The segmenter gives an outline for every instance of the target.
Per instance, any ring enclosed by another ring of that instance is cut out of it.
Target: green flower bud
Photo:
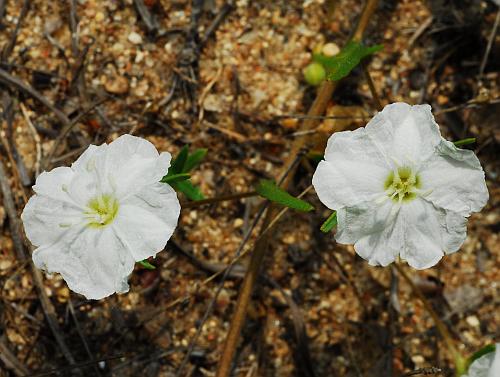
[[[316,86],[320,84],[324,80],[326,76],[326,72],[322,64],[315,62],[311,62],[304,70],[304,76],[306,81],[311,85]]]

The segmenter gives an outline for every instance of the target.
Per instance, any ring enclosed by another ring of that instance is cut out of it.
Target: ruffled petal
[[[337,209],[347,206],[352,206],[362,202],[378,198],[384,195],[384,179],[388,175],[387,171],[377,166],[345,160],[339,160],[335,162],[321,161],[316,170],[313,176],[312,183],[316,191],[321,202],[331,209]]]
[[[77,172],[87,172],[93,169],[97,156],[101,155],[105,152],[108,147],[107,143],[98,146],[94,145],[90,145],[71,166],[71,170],[72,169]]]
[[[83,223],[82,211],[72,204],[65,201],[56,200],[40,195],[33,195],[26,205],[21,216],[23,222],[26,235],[32,244],[36,246],[53,243],[63,236],[69,227]]]
[[[108,145],[104,153],[95,155],[95,167],[94,171],[97,176],[96,180],[99,184],[99,191],[105,193],[114,192],[119,200],[127,196],[135,193],[139,191],[144,187],[157,182],[165,175],[167,174],[171,159],[170,153],[166,152],[159,154],[153,144],[144,139],[129,135],[123,135]]]
[[[368,261],[372,265],[380,265],[385,266],[393,262],[402,249],[404,242],[404,223],[399,220],[399,212],[394,210],[393,203],[389,200],[381,204],[373,202],[365,202],[353,207],[349,207],[343,208],[337,212],[337,217],[338,223],[335,237],[337,241],[342,244],[354,244],[354,248],[357,254]]]
[[[321,161],[313,176],[312,183],[321,201],[331,209],[338,209],[344,206],[351,206],[383,195],[385,179],[391,170],[385,158],[367,136],[364,128],[353,131],[346,131],[333,134],[329,139],[325,154],[325,161]]]
[[[485,176],[479,161],[473,151],[457,148],[453,143],[443,140],[436,149],[436,154],[427,161],[426,165],[422,167],[420,174],[422,185],[422,191],[430,191],[426,198],[437,206],[447,210],[452,210],[468,217],[472,212],[478,212],[485,206],[488,200],[489,196],[485,180]]]
[[[128,292],[127,276],[132,272],[135,262],[131,256],[124,250],[124,246],[115,235],[111,227],[101,229],[83,228],[74,228],[63,238],[53,244],[40,247],[33,252],[34,265],[51,273],[57,272],[61,274],[71,290],[83,295],[88,299],[100,299],[108,296],[116,292]]]
[[[383,153],[391,159],[395,159],[398,166],[410,165],[417,166],[422,162],[426,160],[434,153],[434,149],[442,140],[438,126],[434,119],[429,105],[417,105],[411,106],[405,103],[394,103],[384,107],[384,109],[373,117],[367,125],[366,130],[367,134]]]
[[[143,189],[138,193],[128,197],[126,201],[120,206],[119,213],[113,224],[113,228],[117,236],[125,246],[132,257],[137,261],[143,260],[149,257],[154,256],[160,251],[164,249],[165,245],[172,235],[177,224],[180,212],[180,205],[175,192],[170,186],[166,184],[157,183]]]
[[[407,261],[409,265],[417,269],[423,269],[431,267],[438,263],[445,253],[451,253],[457,251],[466,239],[466,218],[456,212],[444,210],[436,207],[431,203],[421,199],[418,199],[406,204],[401,208],[402,216],[407,225],[405,236],[405,247],[401,252],[401,258]]]
[[[381,204],[374,202],[365,202],[353,207],[347,207],[337,211],[338,229],[335,237],[338,243],[347,244],[353,244],[357,253],[372,265],[380,265],[385,266],[393,262],[398,255],[414,268],[419,269],[429,268],[437,263],[445,253],[451,253],[457,251],[463,243],[466,237],[466,218],[456,212],[444,210],[436,207],[431,203],[419,198],[404,204],[400,207],[389,200]]]

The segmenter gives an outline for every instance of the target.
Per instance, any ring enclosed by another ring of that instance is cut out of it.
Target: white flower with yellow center
[[[127,276],[132,272],[135,262],[154,256],[165,247],[177,224],[180,211],[180,205],[175,192],[168,184],[158,182],[167,173],[172,155],[166,152],[159,154],[153,144],[143,139],[129,135],[123,135],[111,143],[98,146],[91,145],[71,167],[59,167],[41,174],[33,187],[36,194],[28,202],[23,212],[22,217],[27,237],[37,247],[33,254],[34,264],[39,268],[61,274],[71,289],[91,299],[99,299],[117,292],[128,292]]]
[[[467,373],[463,377],[500,377],[500,343],[495,344],[495,352],[490,352],[480,357],[470,364]]]
[[[320,162],[313,177],[313,185],[321,201],[329,208],[337,211],[338,228],[335,237],[340,244],[353,244],[357,253],[372,265],[386,266],[395,260],[398,255],[414,268],[423,269],[435,265],[444,254],[457,251],[465,240],[467,218],[473,212],[480,211],[489,199],[484,174],[479,161],[472,151],[458,148],[452,143],[443,139],[428,105],[411,106],[404,103],[395,103],[387,106],[364,127],[355,130],[335,133],[329,138],[324,161]]]

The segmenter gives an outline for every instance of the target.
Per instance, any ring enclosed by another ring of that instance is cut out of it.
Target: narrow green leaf
[[[188,180],[190,178],[190,174],[185,173],[181,173],[179,174],[174,174],[170,175],[168,174],[162,178],[161,182],[164,183],[173,184],[171,183]]]
[[[201,148],[196,150],[188,156],[183,168],[183,172],[185,173],[189,172],[193,169],[199,165],[206,155],[208,150],[204,148]]]
[[[174,160],[173,160],[168,172],[168,176],[169,175],[179,174],[184,172],[184,169],[189,153],[188,151],[189,149],[188,145],[185,145],[181,150]]]
[[[138,262],[141,266],[145,268],[145,269],[152,270],[156,269],[157,268],[146,260],[143,260]]]
[[[457,146],[457,147],[466,145],[475,143],[476,142],[476,138],[468,138],[460,140],[454,142],[454,145]]]
[[[320,229],[322,232],[327,233],[331,231],[337,224],[337,215],[336,211],[333,211],[333,212],[322,225]]]
[[[339,80],[349,74],[360,62],[363,58],[383,49],[382,45],[367,46],[355,41],[350,41],[337,55],[330,57],[325,56],[322,54],[315,54],[313,59],[319,62],[325,67],[327,79],[333,81]]]
[[[176,191],[180,191],[181,192],[189,199],[194,201],[206,199],[202,193],[199,188],[193,185],[190,180],[186,180],[184,181],[179,181],[172,184],[172,186]]]
[[[285,206],[296,210],[305,212],[313,210],[314,208],[312,205],[305,201],[294,197],[282,189],[277,186],[273,181],[267,180],[261,180],[256,188],[256,192],[261,196],[271,201],[281,204]]]
[[[469,365],[476,360],[481,357],[489,353],[494,352],[495,352],[496,348],[496,346],[495,344],[491,344],[489,345],[488,345],[479,350],[469,357],[467,361],[467,365]]]

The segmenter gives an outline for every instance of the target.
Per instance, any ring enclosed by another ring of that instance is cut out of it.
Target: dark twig
[[[310,353],[308,336],[307,335],[305,323],[303,315],[300,309],[291,296],[287,294],[279,284],[272,278],[268,276],[264,276],[264,279],[274,288],[280,291],[290,308],[294,330],[296,345],[295,353],[296,365],[301,372],[300,375],[306,377],[314,377],[317,375],[314,371],[314,364]]]
[[[231,1],[227,3],[225,3],[221,9],[207,29],[204,35],[201,40],[201,44],[203,47],[206,43],[211,37],[215,32],[222,22],[233,9],[234,7]]]
[[[105,358],[98,359],[96,360],[72,365],[62,368],[53,369],[45,371],[40,372],[29,376],[32,377],[44,377],[54,375],[61,375],[62,372],[69,372],[77,368],[81,368],[85,367],[102,362],[119,359],[121,359],[126,355],[115,355],[117,356],[112,356]],[[68,376],[70,374],[63,374],[64,376]]]
[[[71,125],[71,122],[67,116],[62,111],[57,108],[44,96],[39,92],[30,86],[26,84],[18,78],[13,76],[5,70],[0,68],[0,81],[7,85],[11,85],[17,88],[37,100],[45,106],[54,113],[61,123],[65,126]]]
[[[108,100],[110,98],[106,98],[99,100],[77,115],[74,119],[70,121],[70,123],[63,128],[57,137],[54,141],[50,150],[47,154],[45,161],[41,164],[43,169],[47,169],[51,166],[52,160],[57,149],[62,140],[66,137],[71,130],[77,125],[80,120],[100,105]]]
[[[199,324],[195,334],[191,340],[186,353],[179,367],[176,372],[176,377],[180,377],[181,376],[194,349],[196,342],[200,335],[203,327],[206,321],[211,314],[215,305],[217,299],[224,286],[225,282],[229,276],[232,270],[234,265],[231,263],[222,276],[217,289],[206,310]],[[260,219],[270,204],[267,200],[261,207],[235,253],[235,259],[238,259],[249,239]]]
[[[216,203],[220,202],[229,201],[256,196],[259,195],[254,191],[247,192],[228,195],[205,199],[197,201],[193,201],[181,203],[181,208],[183,209],[192,208],[196,208],[204,205]]]
[[[145,26],[149,34],[154,35],[158,30],[158,22],[154,16],[149,10],[145,4],[143,0],[134,0],[135,9],[139,15]]]
[[[371,93],[377,109],[378,111],[382,111],[383,107],[382,103],[378,94],[374,83],[372,79],[369,71],[366,62],[362,62],[362,68],[369,87]]]
[[[229,377],[234,355],[246,317],[247,310],[254,287],[263,261],[269,246],[268,237],[262,237],[255,245],[244,280],[240,288],[238,299],[229,330],[217,368],[216,377]],[[300,153],[309,142],[308,138],[299,138],[294,140],[289,156],[279,177],[282,182],[285,189],[295,174],[295,160]],[[324,81],[318,92],[316,97],[307,115],[317,116],[323,114],[336,86],[336,82]],[[354,31],[353,39],[359,41],[361,40],[368,23],[378,4],[378,0],[368,0],[361,14],[360,19]],[[263,222],[263,228],[267,227],[271,222],[275,212],[271,208],[268,212]],[[314,128],[317,122],[310,120],[306,120],[302,125],[301,130],[308,130]]]
[[[27,14],[28,10],[29,10],[30,0],[24,0],[16,26],[14,30],[11,35],[9,42],[6,46],[2,52],[2,60],[5,62],[12,52],[14,48],[17,41],[17,37],[22,23]]]
[[[11,230],[11,236],[13,241],[17,256],[20,261],[25,261],[27,257],[22,235],[21,225],[17,213],[5,169],[2,161],[0,159],[0,186],[3,196],[5,209],[7,213]],[[50,301],[45,291],[41,272],[31,262],[30,264],[32,269],[34,282],[38,289],[39,297],[45,316],[55,338],[65,358],[70,364],[74,364],[74,359],[67,346],[58,323],[54,307]]]
[[[11,232],[11,236],[14,246],[18,260],[22,261],[26,260],[26,256],[24,250],[24,246],[23,241],[20,230],[21,228],[12,192],[9,184],[9,180],[3,163],[0,158],[0,188],[3,196],[3,200],[4,208],[6,212],[9,219],[9,224]]]
[[[72,317],[75,324],[75,327],[82,342],[84,346],[86,352],[92,364],[95,374],[100,377],[101,375],[93,354],[89,346],[85,336],[81,328],[80,324],[76,315],[74,307],[72,303],[71,299],[68,299],[68,307]]]
[[[479,80],[481,80],[486,66],[491,49],[500,21],[500,7],[499,5],[497,12],[494,24],[491,32],[489,37],[487,47],[480,66],[479,73]]]
[[[427,367],[425,368],[421,368],[407,373],[403,375],[403,377],[407,377],[419,375],[434,375],[440,373],[442,373],[442,370],[440,368],[434,367]]]

